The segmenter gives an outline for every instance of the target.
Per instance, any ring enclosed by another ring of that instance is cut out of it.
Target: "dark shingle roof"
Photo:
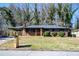
[[[25,28],[68,28],[64,26],[53,25],[31,25]]]
[[[18,28],[23,28],[23,26],[17,26],[15,27],[7,27],[10,29],[11,28],[15,28],[20,29]]]
[[[16,29],[29,28],[69,28],[65,26],[52,25],[32,25],[25,27],[21,26],[11,27],[7,27],[10,29]]]
[[[7,28],[10,29],[20,31],[23,29],[23,26],[19,26],[13,27],[12,28],[11,26]]]

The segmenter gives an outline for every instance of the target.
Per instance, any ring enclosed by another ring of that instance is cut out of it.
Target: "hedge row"
[[[50,31],[45,31],[43,35],[46,36],[52,36],[56,37],[57,36],[64,37],[65,35],[65,33],[61,31],[62,32],[54,32],[50,33]]]

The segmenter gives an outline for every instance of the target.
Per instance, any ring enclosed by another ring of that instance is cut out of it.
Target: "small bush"
[[[60,37],[64,37],[65,35],[65,33],[64,32],[60,32],[58,33]]]
[[[57,36],[57,32],[53,32],[52,34],[55,38]]]
[[[49,31],[45,31],[43,35],[46,36],[51,36]]]

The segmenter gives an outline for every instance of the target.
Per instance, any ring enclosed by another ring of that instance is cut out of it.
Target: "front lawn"
[[[24,48],[25,51],[27,49],[25,48],[30,48],[30,50],[69,50],[74,51],[72,50],[77,51],[79,51],[79,38],[71,37],[73,38],[69,37],[49,37],[35,36],[27,36],[29,37],[20,36],[19,39],[19,44],[20,46],[27,45],[26,47],[21,47],[19,48]],[[14,45],[11,43],[14,41],[10,41],[4,44],[0,45],[0,47],[8,45],[9,46],[9,44],[11,48],[13,46],[10,45]],[[17,47],[16,49],[18,49]],[[10,49],[10,48],[9,48],[9,49]]]
[[[74,38],[73,36],[73,38],[69,37],[46,37],[36,36],[33,36],[29,37],[19,37],[20,39],[20,45],[23,44],[27,45],[31,45],[31,49],[34,50],[79,50],[79,39],[78,38]]]

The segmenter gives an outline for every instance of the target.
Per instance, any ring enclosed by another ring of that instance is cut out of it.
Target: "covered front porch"
[[[43,29],[41,28],[27,28],[25,29],[26,33],[25,31],[26,35],[31,36],[42,36],[43,34]],[[22,34],[23,34],[23,33],[22,32]]]

